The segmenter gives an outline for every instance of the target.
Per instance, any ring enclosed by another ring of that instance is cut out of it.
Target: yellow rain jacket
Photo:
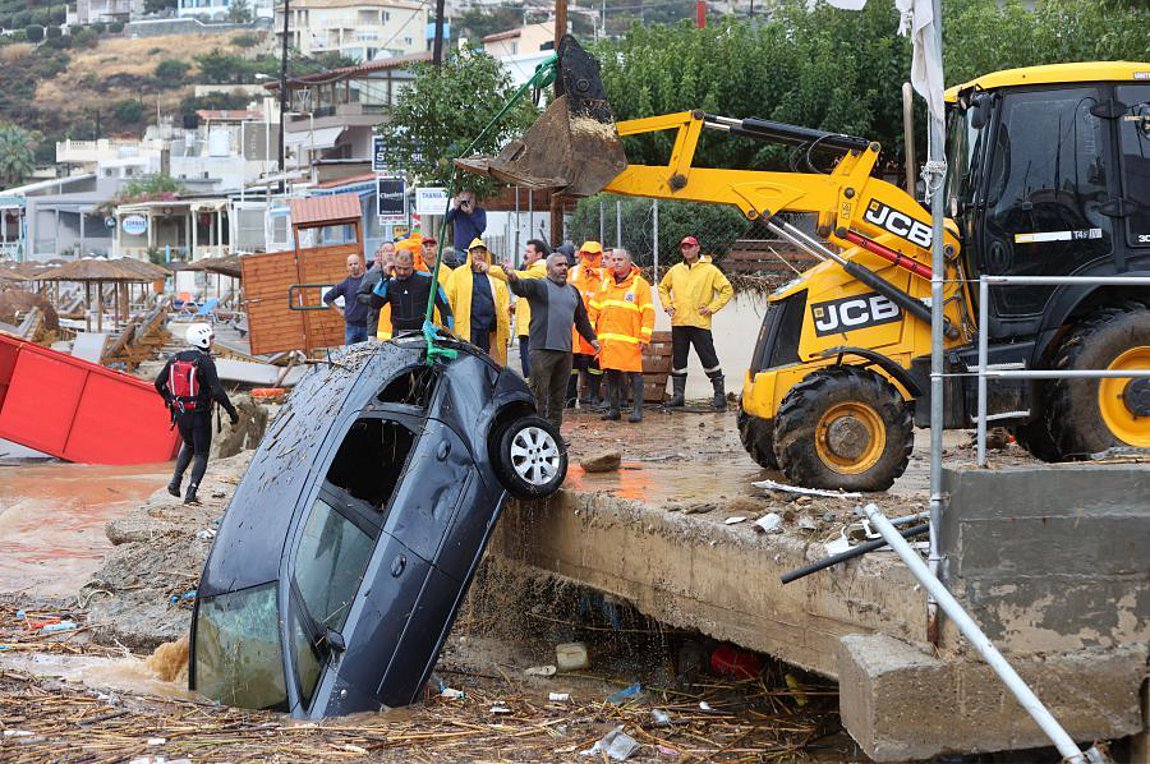
[[[697,327],[710,330],[712,322],[711,316],[700,315],[699,309],[708,306],[712,314],[726,305],[733,296],[733,288],[723,273],[713,264],[709,256],[703,256],[692,266],[680,262],[669,269],[659,284],[660,302],[664,309],[673,308],[672,325]]]
[[[515,316],[516,332],[518,336],[528,336],[530,323],[530,306],[528,300],[520,297],[515,303]],[[513,271],[519,279],[531,279],[546,278],[547,274],[546,258],[540,258],[525,269]],[[507,275],[501,266],[492,266],[488,274],[504,282],[507,282]]]
[[[609,277],[601,266],[603,252],[599,252],[581,252],[580,262],[569,271],[567,281],[578,289],[582,295],[584,306],[590,313],[591,300],[603,287],[605,280]],[[573,327],[572,332],[572,345],[574,354],[595,355],[595,350]]]
[[[470,255],[465,263],[452,271],[445,288],[448,301],[454,314],[454,333],[465,341],[471,337],[471,300],[474,281]],[[505,365],[510,334],[510,295],[507,285],[497,276],[492,273],[494,267],[488,273],[488,281],[493,291],[497,327],[491,337],[491,358],[501,365]]]
[[[630,272],[620,283],[609,273],[601,291],[591,299],[589,317],[601,344],[600,365],[602,369],[630,372],[642,372],[642,351],[640,343],[650,343],[655,321],[650,284],[641,276],[638,268],[633,266]]]

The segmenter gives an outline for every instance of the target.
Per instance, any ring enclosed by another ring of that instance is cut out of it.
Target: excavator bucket
[[[567,196],[580,197],[594,195],[626,168],[627,162],[599,74],[599,63],[583,49],[570,34],[561,39],[558,51],[557,96],[521,139],[509,141],[496,157],[474,157],[455,160],[456,166],[468,172],[491,176],[505,182],[536,189],[552,190]]]

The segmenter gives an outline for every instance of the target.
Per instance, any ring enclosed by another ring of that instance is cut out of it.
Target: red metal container
[[[153,387],[148,383],[98,365],[0,333],[0,437],[71,462],[106,464],[154,463],[173,459],[179,445],[178,433],[171,429],[168,411]]]

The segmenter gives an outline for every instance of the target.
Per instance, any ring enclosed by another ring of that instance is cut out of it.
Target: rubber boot
[[[184,473],[191,462],[193,453],[191,447],[184,443],[179,451],[175,468],[172,479],[167,486],[167,490],[170,495],[179,498],[181,495],[181,486]]]
[[[671,378],[673,387],[673,394],[670,400],[666,402],[665,407],[683,407],[685,404],[685,389],[687,379],[686,374],[680,375],[676,375],[672,374]]]
[[[591,408],[596,409],[605,407],[608,403],[602,392],[603,373],[596,374],[588,370],[589,404]]]
[[[199,505],[201,503],[197,495],[198,485],[194,483],[189,483],[183,502],[185,505]]]
[[[713,396],[711,406],[716,411],[726,411],[726,400],[724,386],[725,377],[721,373],[710,378],[713,386]]]
[[[600,416],[601,420],[610,421],[618,421],[620,418],[620,399],[622,391],[616,372],[610,372],[606,382],[607,411]]]
[[[194,458],[190,480],[184,500],[184,504],[200,504],[199,500],[197,496],[198,487],[201,482],[206,471],[208,456],[205,454],[197,454]]]
[[[642,421],[643,415],[644,383],[643,376],[641,373],[631,373],[631,379],[633,400],[631,413],[628,418],[628,422],[633,423],[638,423]]]

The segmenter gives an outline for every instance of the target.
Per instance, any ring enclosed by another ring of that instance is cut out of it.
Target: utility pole
[[[442,64],[443,50],[443,43],[445,0],[437,0],[436,5],[436,12],[433,51],[433,65],[438,66]]]
[[[279,79],[279,132],[278,169],[280,177],[280,193],[285,195],[287,186],[285,175],[286,149],[286,135],[285,124],[287,108],[287,73],[290,0],[283,0],[283,8],[284,16],[282,30],[282,40]]]
[[[550,201],[551,247],[556,247],[563,243],[563,201],[558,194],[552,193]],[[567,30],[567,0],[556,0],[555,15],[554,49],[558,52],[560,42]],[[559,97],[562,93],[561,66],[560,61],[560,71],[555,82],[555,97]]]

